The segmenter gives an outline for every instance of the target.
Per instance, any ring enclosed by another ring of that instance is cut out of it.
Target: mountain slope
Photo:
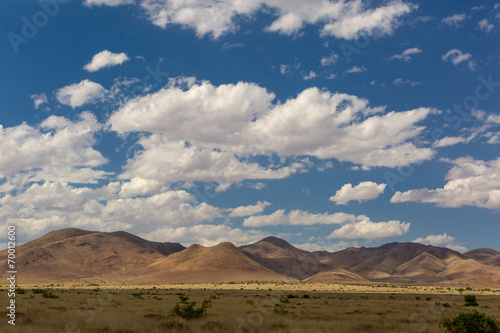
[[[124,274],[132,269],[146,266],[157,260],[162,260],[166,255],[185,249],[182,245],[175,243],[161,243],[151,242],[125,232],[108,233],[100,232],[93,232],[72,228],[52,232],[33,241],[17,247],[16,263],[18,271],[22,272],[19,276],[19,281],[55,281],[98,276],[120,271]],[[6,267],[6,259],[0,262],[0,267]],[[5,259],[6,251],[1,251],[0,257]]]
[[[474,250],[464,253],[464,256],[467,258],[472,259],[489,264],[497,266],[500,266],[500,252],[498,252],[494,250],[486,248],[482,248]]]
[[[224,242],[212,247],[205,247],[198,244],[195,244],[184,250],[173,254],[148,266],[141,275],[130,280],[145,282],[165,283],[182,282],[213,282],[234,281],[257,280],[288,280],[289,278],[266,268],[253,261],[242,253],[232,243]]]
[[[152,242],[122,231],[108,233],[68,228],[51,232],[39,238],[17,247],[16,259],[18,274],[18,283],[54,283],[78,279],[142,283],[186,283],[261,280],[288,280],[299,279],[314,282],[353,283],[387,283],[443,285],[447,286],[500,287],[500,253],[490,249],[476,249],[463,254],[449,249],[413,243],[391,243],[372,248],[354,247],[333,253],[324,251],[310,252],[299,249],[279,238],[267,237],[258,242],[237,248],[228,241],[209,248],[196,244],[187,248],[177,243]],[[0,251],[0,267],[7,272],[7,250]]]
[[[304,279],[329,268],[319,261],[319,257],[313,253],[296,248],[284,240],[274,237],[268,237],[249,245],[238,247],[242,252],[252,260],[273,271],[298,279]]]

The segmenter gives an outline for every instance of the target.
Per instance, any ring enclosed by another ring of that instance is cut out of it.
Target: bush
[[[283,303],[290,303],[289,298],[285,296],[281,296],[283,297],[280,297],[280,302]]]
[[[52,298],[56,299],[60,297],[54,294],[49,290],[43,290],[42,293],[43,298]]]
[[[282,306],[278,304],[276,304],[273,311],[274,311],[275,314],[284,315],[288,313],[287,309],[286,311],[286,306]]]
[[[178,302],[171,312],[171,316],[177,316],[186,319],[194,319],[203,317],[206,313],[206,309],[210,306],[210,300],[204,300],[200,308],[194,308],[197,302],[188,302],[189,297],[185,296],[183,294],[179,294],[180,302]]]
[[[438,327],[445,329],[447,333],[448,332],[455,333],[500,333],[500,327],[498,321],[494,318],[483,313],[480,313],[475,310],[471,312],[460,313],[456,316],[451,318],[443,317]]]
[[[464,295],[465,306],[477,306],[479,305],[477,301],[476,296],[472,295]]]

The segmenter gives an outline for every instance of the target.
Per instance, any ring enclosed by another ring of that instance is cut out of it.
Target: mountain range
[[[79,279],[92,280],[101,280],[118,283],[194,283],[261,280],[272,281],[287,281],[301,280],[325,283],[358,283],[365,284],[396,283],[410,285],[426,285],[486,287],[500,288],[500,252],[484,248],[462,253],[449,249],[416,243],[391,243],[372,248],[352,247],[336,252],[319,251],[311,252],[299,249],[284,240],[274,237],[267,237],[255,243],[238,247],[227,241],[211,247],[194,244],[187,248],[177,243],[147,241],[137,236],[121,231],[109,233],[69,228],[51,232],[16,248],[16,261],[18,273],[18,283],[55,283]],[[0,252],[2,271],[7,272],[7,249]]]

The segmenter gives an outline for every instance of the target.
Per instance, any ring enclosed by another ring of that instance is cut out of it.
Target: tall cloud
[[[214,149],[223,153],[235,154],[239,157],[258,154],[276,154],[286,157],[308,155],[323,159],[335,158],[369,166],[382,166],[397,167],[432,158],[435,152],[429,148],[418,148],[410,141],[421,133],[424,127],[415,125],[431,113],[432,109],[422,108],[400,112],[385,112],[383,107],[369,107],[367,100],[350,95],[330,92],[316,88],[309,88],[283,103],[273,103],[274,94],[255,84],[242,82],[217,86],[205,81],[197,82],[193,79],[183,79],[180,83],[173,82],[156,93],[141,97],[127,103],[110,117],[108,123],[111,129],[121,134],[145,131],[162,135],[162,140],[177,141],[181,139],[200,149]]]

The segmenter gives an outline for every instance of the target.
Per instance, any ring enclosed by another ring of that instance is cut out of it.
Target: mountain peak
[[[293,246],[286,241],[282,239],[273,236],[269,236],[259,241],[260,242],[266,242],[272,244],[281,248],[294,248]]]

